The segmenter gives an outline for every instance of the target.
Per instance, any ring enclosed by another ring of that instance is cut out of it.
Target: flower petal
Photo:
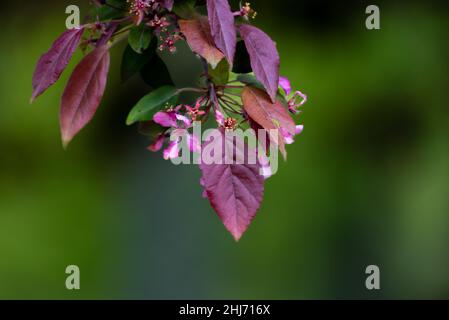
[[[195,135],[191,135],[187,133],[188,137],[188,142],[190,151],[196,153],[200,153],[201,151],[201,144],[199,140]]]
[[[284,91],[287,96],[289,96],[291,92],[292,89],[291,84],[288,78],[281,76],[279,78],[279,85]]]
[[[261,166],[260,170],[260,174],[264,177],[265,180],[269,178],[273,175],[271,167],[270,162],[267,156],[264,152],[259,152],[258,155],[258,159]]]
[[[173,112],[169,112],[161,111],[156,113],[153,117],[153,121],[158,124],[164,127],[177,127],[177,118],[175,113]]]
[[[300,91],[296,91],[294,97],[295,98],[299,97],[303,100],[299,103],[299,107],[300,106],[304,105],[307,101],[308,99],[307,95],[306,95]]]
[[[215,109],[215,114],[216,122],[221,126],[223,126],[225,121],[225,119],[222,113],[217,109]]]
[[[285,143],[289,145],[294,143],[294,136],[286,130],[283,128],[281,128],[280,131],[284,139]]]
[[[260,170],[261,170],[261,174],[264,178],[266,180],[272,176],[272,173],[271,166],[269,165],[265,166],[262,166]]]
[[[165,138],[165,136],[164,134],[160,134],[155,140],[147,149],[153,152],[157,152],[162,149]]]
[[[174,159],[178,157],[179,157],[179,153],[180,151],[179,146],[179,142],[178,141],[174,141],[169,144],[169,146],[164,150],[163,155],[163,156],[165,160]]]
[[[190,128],[192,124],[191,120],[184,116],[179,114],[175,114],[176,119],[183,122],[185,127],[186,128]]]

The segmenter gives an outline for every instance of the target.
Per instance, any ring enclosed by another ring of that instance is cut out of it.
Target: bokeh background
[[[449,85],[448,6],[446,1],[318,1],[314,0],[250,1],[259,13],[256,23],[277,41],[282,60],[281,72],[311,97],[301,118],[306,130],[289,149],[289,161],[281,164],[278,174],[268,181],[262,209],[240,243],[235,243],[201,194],[198,168],[191,166],[178,167],[145,150],[148,141],[125,123],[127,112],[148,89],[138,77],[123,85],[119,80],[121,46],[114,48],[110,78],[104,100],[93,122],[77,138],[67,152],[61,148],[58,123],[59,100],[70,70],[65,72],[60,82],[32,105],[28,103],[31,92],[31,79],[35,62],[64,29],[66,5],[77,4],[85,11],[88,0],[52,1],[16,1],[1,3],[0,98],[0,298],[7,299],[133,299],[358,299],[449,298],[449,122],[448,91]],[[192,83],[196,60],[181,47],[176,57],[165,57],[178,84]],[[65,267],[71,263],[81,267],[81,291],[65,290]],[[373,292],[365,289],[365,267],[372,263],[381,268],[381,290]],[[368,31],[365,27],[365,7],[376,3],[381,9],[381,31]],[[82,56],[78,53],[70,69]]]

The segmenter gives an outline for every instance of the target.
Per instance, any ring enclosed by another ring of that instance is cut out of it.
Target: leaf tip
[[[62,146],[64,150],[67,150],[69,145],[73,138],[68,131],[61,127],[61,140]]]
[[[63,137],[62,140],[62,146],[65,151],[67,151],[68,147],[70,143],[70,140]]]
[[[246,226],[238,225],[232,225],[225,223],[225,226],[228,231],[232,236],[236,242],[239,242],[246,231],[249,225],[245,227]]]
[[[135,122],[133,118],[129,117],[126,119],[126,125],[129,126],[133,125]]]
[[[237,233],[231,232],[232,235],[236,243],[237,241],[237,244],[240,240],[243,234],[241,233]]]

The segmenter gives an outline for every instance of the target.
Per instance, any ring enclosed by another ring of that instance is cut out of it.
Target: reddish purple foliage
[[[250,25],[244,24],[239,27],[240,33],[244,41],[251,60],[251,65],[256,77],[265,87],[273,102],[276,100],[276,95],[278,90],[279,78],[279,70],[280,60],[276,45],[269,36],[259,29]]]
[[[224,57],[223,53],[219,50],[215,46],[211,35],[209,23],[206,17],[199,16],[195,19],[191,20],[179,20],[180,29],[186,38],[186,40],[193,52],[197,53],[209,62],[214,69],[218,64]]]
[[[248,115],[248,117],[270,133],[272,130],[284,128],[293,135],[295,131],[295,123],[288,113],[285,107],[283,107],[277,100],[275,104],[271,102],[269,96],[263,91],[259,89],[250,87],[246,87],[242,93],[242,98],[243,106]],[[270,140],[277,145],[284,158],[287,156],[284,139],[280,133],[276,136],[270,136]]]
[[[186,6],[174,6],[174,0],[138,0],[120,1],[124,7],[112,7],[104,1],[92,1],[105,16],[93,15],[91,21],[78,30],[68,30],[58,38],[48,52],[39,59],[33,78],[32,101],[58,80],[79,45],[84,52],[89,52],[74,69],[62,97],[60,115],[61,136],[64,147],[90,122],[97,110],[105,90],[110,60],[109,49],[127,36],[129,45],[123,54],[122,69],[131,68],[134,73],[140,73],[153,90],[139,101],[129,114],[127,124],[146,124],[144,132],[152,141],[148,149],[155,152],[163,149],[164,159],[177,159],[186,155],[189,151],[201,157],[200,167],[202,174],[200,182],[204,189],[204,195],[210,202],[225,226],[236,240],[240,239],[257,213],[263,197],[265,179],[275,174],[277,152],[274,145],[286,156],[286,146],[293,143],[296,135],[302,133],[303,125],[297,125],[291,116],[299,113],[308,97],[300,91],[293,91],[287,78],[279,77],[279,55],[274,42],[262,31],[250,25],[250,20],[256,18],[256,11],[247,3],[241,3],[238,10],[233,12],[227,0],[207,0],[208,16],[201,16],[203,1],[188,1]],[[186,40],[193,52],[202,58],[203,72],[196,88],[176,88],[166,65],[154,51],[176,52],[176,42]],[[213,113],[218,127],[212,134],[214,138],[201,145],[200,137],[195,132],[195,123],[205,123]],[[265,129],[271,131],[259,133],[252,141],[238,138],[248,126],[255,129]],[[184,91],[198,95],[191,105],[181,95]],[[236,51],[236,43],[238,30],[245,44]],[[84,29],[86,35],[80,45]],[[249,73],[252,69],[257,80]]]
[[[234,23],[234,16],[227,0],[207,0],[208,16],[212,34],[216,45],[225,55],[229,62],[232,66],[236,49],[236,45],[237,35]]]
[[[84,30],[85,29],[82,28],[78,29],[71,29],[64,32],[53,44],[49,50],[43,55],[41,57],[38,62],[34,73],[32,82],[33,90],[31,101],[35,100],[41,94],[58,80],[65,69],[78,46]]]
[[[205,194],[225,226],[232,235],[238,241],[246,230],[255,216],[263,198],[264,186],[264,177],[260,174],[261,164],[248,164],[248,156],[243,164],[225,164],[225,152],[222,152],[223,159],[222,164],[207,164],[203,163],[199,166],[202,172],[201,184],[205,190]],[[203,150],[210,144],[219,143],[218,148],[221,146],[223,150],[227,149],[236,152],[246,152],[243,150],[236,150],[235,139],[226,138],[225,133],[225,129],[215,129],[215,133],[219,132],[221,134],[215,136],[222,137],[205,143]]]
[[[66,147],[72,139],[93,117],[100,103],[105,89],[110,59],[108,46],[101,46],[96,49],[86,56],[77,66],[72,74],[62,97],[60,115],[61,133],[63,144]]]

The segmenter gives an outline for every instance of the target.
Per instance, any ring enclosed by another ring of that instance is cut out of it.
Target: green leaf
[[[140,54],[141,53],[148,48],[150,44],[153,37],[152,34],[152,30],[147,26],[144,23],[139,26],[132,27],[129,34],[128,39],[129,44],[133,50]]]
[[[173,12],[180,17],[184,19],[192,19],[195,15],[195,8],[194,10],[196,0],[181,0],[174,3]]]
[[[99,17],[97,18],[101,21],[116,19],[122,18],[127,11],[126,1],[122,0],[107,0],[105,4],[99,7],[95,7],[95,18]]]
[[[253,73],[248,73],[246,74],[238,74],[237,76],[237,80],[242,83],[249,85],[254,86],[258,88],[263,88],[263,87],[262,83],[258,81]]]
[[[150,62],[153,56],[155,55],[154,50],[149,49],[145,51],[141,54],[136,53],[129,44],[125,49],[122,60],[121,69],[121,78],[123,82],[124,82],[140,71],[146,64]]]
[[[160,87],[162,86],[169,85],[173,86],[174,84],[167,67],[162,59],[156,54],[154,54],[149,62],[140,70],[140,74],[143,80],[149,85],[154,88]]]
[[[214,84],[219,85],[225,85],[228,83],[230,74],[230,68],[229,64],[226,59],[222,59],[215,69],[212,69],[212,67],[209,67],[209,74]]]
[[[171,106],[175,104],[178,98],[178,91],[175,87],[171,86],[164,86],[150,93],[142,98],[134,107],[131,111],[126,121],[127,125],[131,125],[135,123],[135,122],[152,120],[153,116],[159,111],[163,108],[167,106]]]

